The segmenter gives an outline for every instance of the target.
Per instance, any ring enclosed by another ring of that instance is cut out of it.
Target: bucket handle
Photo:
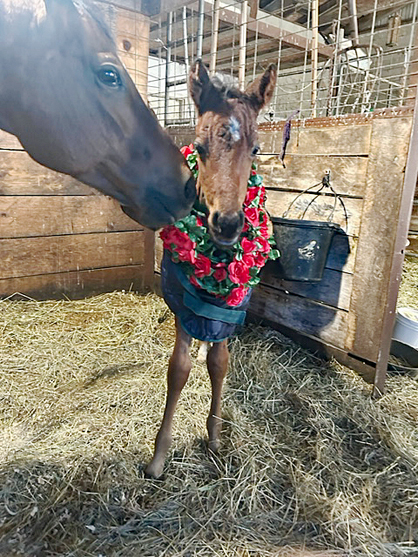
[[[330,170],[327,170],[321,182],[307,188],[296,196],[292,201],[285,212],[282,214],[283,218],[286,218],[290,211],[292,207],[299,197],[319,186],[321,186],[320,188],[313,197],[304,210],[302,214],[302,221],[305,216],[309,208],[315,201],[318,197],[326,194],[321,191],[327,188],[330,189],[333,194],[334,198],[334,205],[327,222],[331,222],[333,216],[336,210],[337,200],[339,200],[344,212],[345,222],[345,233],[348,234],[348,214],[344,203],[340,195],[333,188],[330,183]]]

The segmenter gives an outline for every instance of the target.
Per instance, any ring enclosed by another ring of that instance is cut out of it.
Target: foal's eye
[[[251,153],[254,158],[258,153],[260,151],[260,147],[257,145],[255,146],[253,147],[255,148],[253,148]]]
[[[198,153],[201,159],[202,158],[206,155],[206,149],[200,144],[195,144],[195,148]]]
[[[98,72],[97,76],[100,82],[109,87],[116,88],[122,86],[122,80],[119,73],[117,69],[112,65],[107,64],[101,67]]]

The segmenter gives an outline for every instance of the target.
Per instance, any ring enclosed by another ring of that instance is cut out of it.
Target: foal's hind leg
[[[221,404],[222,386],[227,370],[229,358],[229,353],[227,345],[227,340],[213,344],[208,353],[207,358],[207,365],[212,387],[212,399],[210,411],[207,421],[207,425],[209,437],[209,448],[216,453],[219,449],[220,443],[219,439],[221,428]]]
[[[191,341],[191,337],[183,330],[178,319],[176,317],[176,338],[175,347],[169,363],[167,381],[167,400],[162,424],[156,438],[154,455],[152,460],[146,469],[146,474],[153,477],[158,478],[162,473],[167,452],[172,442],[172,422],[175,409],[182,390],[187,381],[191,368],[191,363],[189,355],[189,349]]]

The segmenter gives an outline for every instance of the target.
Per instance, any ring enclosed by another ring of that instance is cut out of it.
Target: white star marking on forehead
[[[241,138],[240,131],[240,124],[238,120],[233,116],[229,118],[229,126],[231,135],[234,142],[238,142]]]

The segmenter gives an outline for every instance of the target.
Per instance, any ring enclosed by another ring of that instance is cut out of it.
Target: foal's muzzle
[[[235,213],[222,213],[218,211],[215,211],[209,220],[209,226],[214,242],[221,247],[230,247],[237,242],[244,223],[244,214],[242,210]]]

